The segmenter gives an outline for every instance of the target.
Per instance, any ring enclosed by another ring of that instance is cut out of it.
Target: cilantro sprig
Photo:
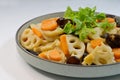
[[[64,18],[69,19],[70,19],[76,24],[72,24],[69,22],[65,25],[64,30],[65,33],[69,34],[73,33],[71,34],[78,35],[80,39],[81,40],[85,40],[83,39],[87,38],[88,34],[91,33],[95,33],[94,28],[96,27],[100,27],[104,29],[106,31],[108,31],[112,29],[113,27],[113,25],[106,21],[100,22],[99,23],[95,20],[104,20],[106,17],[105,13],[96,13],[96,7],[90,8],[89,7],[83,8],[80,7],[78,10],[79,11],[74,11],[69,7],[68,7],[64,14]]]

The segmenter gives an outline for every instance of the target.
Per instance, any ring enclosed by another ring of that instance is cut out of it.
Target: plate
[[[41,59],[39,58],[35,55],[34,55],[22,47],[22,44],[21,46],[19,39],[20,41],[20,36],[24,29],[27,29],[25,28],[29,27],[29,25],[33,23],[36,24],[42,21],[42,20],[54,17],[62,17],[64,13],[65,12],[55,12],[57,13],[52,13],[41,16],[38,17],[31,20],[30,20],[22,25],[18,30],[16,34],[16,37],[17,49],[19,53],[23,58],[26,62],[34,67],[47,72],[63,76],[73,77],[82,78],[92,78],[103,77],[115,75],[120,74],[120,63],[111,64],[107,65],[100,65],[98,66],[99,65],[85,66],[80,65],[66,64],[62,64],[53,62],[46,60]],[[120,18],[119,16],[118,18]]]

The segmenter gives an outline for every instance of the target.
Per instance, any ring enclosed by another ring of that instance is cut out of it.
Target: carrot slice
[[[47,52],[43,52],[39,54],[38,57],[44,59],[48,59],[46,53]]]
[[[105,18],[107,19],[109,23],[115,22],[115,19],[113,18],[107,17],[109,18]]]
[[[104,40],[100,38],[98,39],[91,40],[91,41],[90,44],[91,42],[91,47],[94,48],[98,46],[100,46],[103,41]]]
[[[116,22],[115,21],[115,19],[113,18],[108,17],[103,20],[96,20],[96,22],[102,22],[106,20],[110,23]]]
[[[120,62],[120,59],[115,59],[116,62]]]
[[[49,58],[52,60],[56,61],[60,61],[62,58],[59,52],[60,51],[54,50],[52,50],[49,54]]]
[[[116,59],[120,59],[120,48],[113,48],[112,50],[114,54],[115,58]]]
[[[41,29],[44,30],[55,30],[56,29],[58,25],[56,21],[58,18],[49,18],[51,19],[43,20],[41,23]]]
[[[60,36],[60,46],[66,57],[69,57],[70,55],[68,50],[68,46],[66,38],[66,35],[64,34]]]
[[[42,38],[42,33],[35,28],[33,27],[31,28],[33,32],[33,33],[37,35],[38,37]]]

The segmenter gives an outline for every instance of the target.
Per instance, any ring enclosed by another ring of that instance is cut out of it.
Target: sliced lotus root
[[[33,33],[31,29],[30,28],[26,28],[28,29],[25,29],[23,33],[22,32],[20,41],[24,48],[25,47],[26,49],[33,50],[33,48],[38,46],[42,43],[42,39],[41,39]]]
[[[83,55],[85,50],[85,46],[83,42],[81,41],[76,37],[72,35],[66,35],[67,45],[68,43],[68,49],[71,56],[75,56],[80,59]]]
[[[101,45],[102,43],[103,45],[105,40],[101,38],[99,38],[97,39],[91,40],[88,44],[87,42],[87,46],[86,50],[89,54],[90,53],[94,50],[94,48]]]
[[[83,62],[81,63],[84,65],[90,65],[94,64],[98,65],[107,64],[115,63],[114,56],[111,48],[108,46],[104,44],[100,45],[102,46],[97,46],[92,52],[85,57]]]
[[[63,52],[60,48],[57,47],[57,48],[52,49],[48,51],[44,51],[37,56],[41,58],[43,59],[46,59],[51,61],[61,63],[65,63],[66,62],[66,58]]]
[[[44,45],[41,45],[39,48],[42,52],[45,51],[51,50],[57,47],[60,47],[60,42],[57,38],[54,42],[50,42]]]
[[[99,36],[101,36],[103,31],[102,28],[97,27],[95,28],[94,29],[95,33],[91,33],[87,36],[91,39],[95,39],[102,38]]]
[[[44,38],[49,41],[54,41],[54,40],[59,38],[59,35],[63,33],[63,29],[59,27],[58,26],[55,30],[49,31],[45,31],[40,29],[41,32]],[[38,27],[41,27],[41,23],[40,23],[36,25],[40,26]]]
[[[119,34],[120,36],[120,28],[116,28],[117,32],[117,34]]]
[[[88,53],[90,53],[95,49],[93,48],[92,48],[90,43],[87,43],[87,48],[86,49]]]

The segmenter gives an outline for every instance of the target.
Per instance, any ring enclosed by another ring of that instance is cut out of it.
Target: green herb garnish
[[[96,13],[95,10],[96,12],[96,7],[90,8],[89,7],[83,8],[79,8],[78,11],[74,11],[69,7],[68,7],[64,14],[64,18],[69,19],[70,19],[76,24],[72,24],[69,22],[65,25],[64,30],[65,33],[69,34],[73,33],[71,34],[78,35],[80,39],[81,40],[85,40],[83,39],[87,38],[88,34],[91,33],[95,33],[94,28],[96,27],[100,27],[104,29],[105,31],[105,32],[110,30],[113,29],[113,24],[110,23],[106,21],[97,22],[96,20],[104,20],[106,17],[107,16],[103,13]]]

